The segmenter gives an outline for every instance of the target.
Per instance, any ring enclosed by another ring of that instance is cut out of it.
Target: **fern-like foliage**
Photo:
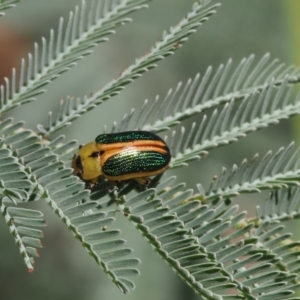
[[[98,202],[89,200],[89,191],[83,189],[84,184],[75,177],[71,175],[72,171],[69,167],[65,167],[62,161],[64,155],[70,155],[74,150],[75,143],[60,144],[63,138],[59,137],[51,142],[46,147],[42,147],[39,137],[33,132],[29,130],[23,130],[22,123],[13,123],[11,118],[0,124],[0,134],[5,137],[4,142],[10,144],[13,151],[18,149],[18,157],[22,168],[26,172],[20,172],[19,168],[9,166],[10,173],[5,173],[6,164],[13,164],[17,162],[5,156],[7,163],[2,164],[3,168],[1,176],[4,188],[7,186],[8,191],[12,190],[9,195],[20,195],[21,201],[32,201],[42,199],[46,201],[61,220],[81,243],[82,245],[94,259],[112,279],[115,284],[125,293],[135,285],[127,277],[139,273],[134,267],[139,261],[134,258],[123,261],[123,257],[131,253],[131,249],[123,247],[124,241],[119,238],[120,230],[106,230],[106,228],[114,222],[114,209],[104,212],[97,210]],[[19,237],[20,228],[30,236],[34,230],[30,226],[37,226],[41,221],[31,220],[38,213],[22,209],[5,207],[8,197],[4,197],[1,210],[14,236],[27,265],[31,272],[33,267],[28,261],[27,255],[24,256],[24,242],[37,247],[39,240],[29,237]],[[18,227],[14,227],[14,214],[23,216],[24,212],[24,218],[18,217]],[[31,179],[24,180],[23,177]]]
[[[133,110],[124,116],[122,120],[119,124],[115,122],[112,126],[111,132],[117,132],[129,130],[146,130],[154,132],[159,132],[167,130],[176,125],[183,119],[187,119],[199,114],[202,122],[193,122],[190,128],[181,127],[178,131],[174,130],[171,134],[169,144],[172,151],[172,159],[171,168],[186,166],[188,162],[195,160],[207,155],[208,151],[213,148],[235,142],[250,133],[266,127],[272,124],[277,124],[279,121],[300,113],[300,94],[298,93],[296,97],[292,94],[292,87],[288,85],[292,77],[285,73],[291,68],[287,68],[279,77],[277,81],[273,78],[269,82],[265,82],[263,87],[254,87],[251,94],[225,101],[224,106],[213,109],[217,103],[210,107],[211,111],[207,113],[208,107],[204,108],[205,104],[201,105],[193,103],[198,98],[197,85],[199,76],[197,75],[192,84],[189,80],[181,93],[180,92],[181,83],[173,93],[172,89],[160,104],[158,96],[150,106],[147,99],[136,117]],[[177,111],[180,109],[187,112],[184,117]],[[198,87],[198,91],[203,84],[203,80]],[[281,78],[281,84],[277,87],[279,80]],[[258,65],[265,61],[262,59]],[[149,124],[144,126],[140,124]]]
[[[287,189],[283,190],[274,190],[269,196],[266,201],[265,205],[261,209],[258,205],[257,210],[258,219],[259,223],[264,223],[266,222],[275,223],[279,221],[285,221],[290,220],[295,218],[299,218],[300,214],[300,209],[299,205],[300,197],[299,198],[300,189],[297,187]]]
[[[210,1],[204,0],[194,4],[193,8],[176,26],[171,28],[150,50],[97,92],[77,102],[71,98],[61,101],[55,118],[50,112],[47,126],[38,125],[38,132],[27,129],[24,123],[4,116],[0,123],[0,210],[29,271],[33,272],[33,258],[37,256],[43,234],[41,227],[45,225],[41,212],[22,207],[31,201],[44,200],[100,267],[125,294],[135,288],[131,277],[138,274],[139,259],[132,257],[132,249],[126,246],[120,229],[114,227],[116,218],[124,218],[134,226],[166,263],[203,299],[273,299],[299,299],[294,294],[299,287],[299,242],[284,230],[283,222],[299,217],[299,148],[293,151],[294,143],[273,153],[269,152],[260,161],[256,154],[251,161],[244,160],[229,172],[224,168],[207,189],[198,183],[197,190],[187,189],[184,183],[177,183],[175,177],[155,177],[150,188],[141,188],[134,182],[120,184],[120,191],[96,188],[92,191],[85,189],[85,183],[71,173],[70,160],[77,150],[77,141],[66,142],[64,136],[51,137],[53,133],[68,125],[77,118],[122,91],[126,85],[156,66],[157,62],[174,53],[200,25],[216,12],[217,4],[211,5]],[[300,96],[294,93],[294,86],[300,82],[299,68],[287,67],[269,58],[268,53],[255,64],[253,55],[242,60],[236,68],[232,68],[232,61],[220,66],[214,73],[209,67],[202,77],[198,74],[194,79],[169,91],[161,102],[158,96],[153,102],[145,101],[137,113],[133,110],[125,115],[121,121],[112,124],[110,131],[143,130],[164,133],[172,154],[171,168],[180,168],[192,161],[203,157],[215,148],[235,142],[248,134],[300,113]],[[49,40],[42,39],[41,51],[36,43],[34,54],[22,61],[20,75],[14,70],[11,78],[0,89],[0,110],[2,114],[18,105],[31,101],[44,91],[44,87],[90,52],[93,47],[106,40],[116,27],[129,21],[126,15],[136,10],[146,7],[147,0],[105,1],[84,2],[71,13],[65,27],[62,18],[56,35],[51,30]],[[257,211],[257,216],[249,216],[232,201],[242,193],[256,193],[269,189],[270,195]],[[8,1],[0,3],[0,10],[11,6],[15,1]],[[194,117],[192,125],[183,127],[181,121]]]
[[[13,202],[24,200],[29,200],[29,195],[28,190],[31,186],[30,179],[24,167],[20,162],[17,154],[7,147],[4,139],[1,142],[0,156],[1,168],[0,174],[1,182],[1,196],[6,196],[10,197]]]
[[[149,0],[128,0],[120,1],[116,0],[112,1],[107,0],[103,1],[92,1],[87,13],[87,3],[83,0],[80,8],[76,7],[74,12],[70,12],[69,18],[64,29],[64,19],[61,17],[56,36],[54,30],[50,30],[50,36],[48,41],[43,37],[41,49],[37,43],[34,44],[34,54],[29,53],[27,61],[22,60],[20,73],[18,77],[14,68],[13,70],[11,80],[5,79],[5,85],[0,86],[0,100],[1,112],[7,111],[21,104],[27,103],[34,100],[36,96],[45,92],[44,87],[60,75],[75,65],[78,60],[91,53],[93,47],[108,40],[106,36],[114,33],[113,29],[118,26],[128,23],[130,19],[124,16],[138,9],[145,8],[145,3]]]
[[[113,129],[113,131],[126,130],[146,130],[156,132],[161,132],[179,124],[182,121],[196,115],[211,109],[219,108],[220,104],[224,104],[238,100],[258,98],[257,94],[264,93],[261,98],[266,97],[268,104],[264,104],[264,110],[272,103],[272,112],[280,105],[283,107],[286,104],[279,94],[275,102],[272,101],[270,93],[273,93],[273,87],[279,86],[282,94],[290,84],[299,82],[300,78],[300,69],[293,66],[289,66],[279,63],[277,59],[270,61],[270,55],[266,53],[256,64],[254,54],[241,60],[237,67],[233,69],[233,63],[231,59],[225,64],[221,64],[215,72],[210,66],[202,77],[198,73],[193,80],[189,79],[187,83],[183,86],[181,82],[177,85],[175,89],[170,89],[161,102],[158,95],[155,100],[150,102],[146,100],[141,108],[135,121],[130,121],[134,113],[127,113],[118,127]],[[251,116],[254,117],[257,109],[262,109],[261,99]],[[291,101],[298,102],[289,98],[284,98],[287,102]],[[250,112],[252,107],[246,107]]]
[[[0,209],[3,216],[9,228],[10,233],[13,235],[15,242],[18,246],[21,254],[27,267],[29,272],[33,272],[34,268],[33,266],[34,262],[34,258],[39,256],[37,249],[42,246],[40,239],[43,237],[43,232],[39,228],[45,226],[43,216],[40,211],[26,209],[12,206],[4,202],[10,202],[9,198],[5,197],[1,197],[0,204]]]
[[[280,189],[299,185],[300,170],[299,165],[300,160],[298,155],[299,153],[299,148],[292,152],[292,150],[294,143],[285,148],[280,148],[273,156],[270,150],[259,162],[258,155],[255,155],[252,160],[248,163],[246,159],[238,166],[234,165],[231,171],[227,176],[226,172],[226,168],[223,168],[219,176],[214,178],[208,190],[203,194],[207,200],[212,200],[221,196],[224,197],[233,197],[243,193],[259,192],[264,189]],[[200,187],[203,193],[203,187]]]
[[[146,72],[156,67],[156,63],[166,57],[171,55],[182,46],[183,43],[187,41],[189,35],[195,32],[198,27],[217,11],[214,11],[218,5],[209,5],[210,1],[203,1],[200,3],[195,3],[192,11],[185,16],[178,24],[170,29],[169,32],[165,32],[162,38],[144,55],[138,59],[131,65],[124,70],[122,72],[118,77],[107,84],[100,90],[90,96],[87,96],[78,102],[70,97],[65,100],[61,101],[55,119],[52,118],[52,112],[49,113],[48,123],[47,128],[39,124],[38,128],[42,133],[48,135],[70,124],[70,122],[76,119],[82,114],[94,108],[117,94],[124,89],[126,85],[132,82]]]
[[[16,3],[20,2],[20,0],[4,0],[0,2],[0,16],[6,15],[5,14],[4,10],[5,11],[6,10],[14,7]]]
[[[151,244],[161,257],[200,295],[207,299],[261,299],[268,299],[273,296],[277,299],[299,299],[293,297],[294,291],[299,288],[299,283],[294,285],[296,267],[295,262],[286,264],[287,268],[283,269],[280,257],[286,249],[289,253],[284,256],[288,262],[298,255],[297,244],[293,242],[286,236],[278,238],[283,227],[278,225],[272,226],[268,221],[258,225],[246,219],[246,212],[238,212],[238,205],[232,206],[229,198],[225,201],[219,198],[212,202],[205,204],[198,200],[191,190],[185,190],[183,183],[172,187],[172,178],[157,186],[156,192],[149,190],[125,201],[123,210],[128,218]],[[268,244],[276,248],[271,253]],[[166,191],[165,186],[170,186]]]

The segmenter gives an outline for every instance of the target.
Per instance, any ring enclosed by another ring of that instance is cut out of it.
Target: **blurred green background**
[[[186,82],[188,78],[195,76],[197,72],[204,73],[207,67],[211,65],[215,67],[231,58],[237,63],[244,57],[254,53],[258,59],[267,52],[287,64],[299,62],[300,43],[298,39],[299,31],[300,9],[298,0],[253,0],[249,1],[224,0],[217,14],[202,26],[176,54],[159,63],[159,67],[149,72],[129,86],[120,94],[77,120],[62,133],[67,136],[67,140],[77,139],[81,144],[90,141],[102,131],[104,123],[111,127],[112,120],[117,121],[134,107],[139,107],[145,99],[153,100],[157,94],[163,96],[180,81]],[[73,299],[84,299],[88,300],[103,299],[147,300],[154,299],[158,300],[197,299],[196,295],[186,286],[152,250],[131,225],[119,215],[118,223],[123,229],[123,237],[129,240],[127,245],[135,249],[135,256],[143,260],[140,267],[141,275],[135,279],[137,289],[126,296],[121,294],[52,212],[45,203],[36,203],[33,207],[43,210],[48,225],[45,229],[44,248],[40,250],[41,258],[37,259],[34,273],[29,275],[4,222],[0,219],[1,244],[0,269],[0,300]],[[194,1],[172,0],[151,1],[150,8],[131,15],[134,21],[130,24],[117,30],[117,34],[110,37],[110,41],[97,47],[92,55],[79,62],[77,66],[52,83],[48,88],[48,92],[40,97],[37,101],[9,112],[17,120],[24,120],[29,128],[35,129],[38,123],[46,125],[48,110],[56,111],[59,100],[69,95],[80,97],[95,91],[119,74],[121,70],[148,51],[164,30],[178,23],[190,9]],[[81,1],[69,0],[25,0],[0,19],[0,37],[1,77],[9,76],[12,66],[18,66],[21,57],[32,51],[34,41],[39,42],[42,36],[48,37],[50,28],[56,29],[60,16],[68,17],[68,12]],[[212,177],[220,171],[222,166],[230,168],[233,163],[239,164],[245,157],[250,158],[257,152],[263,155],[270,149],[275,150],[297,138],[293,132],[296,128],[290,120],[253,134],[235,144],[213,150],[207,158],[193,164],[187,168],[168,172],[178,176],[178,182],[187,182],[188,187],[193,187],[200,181],[206,188]],[[262,201],[266,195],[238,197],[236,201],[252,215],[254,211],[254,201]]]

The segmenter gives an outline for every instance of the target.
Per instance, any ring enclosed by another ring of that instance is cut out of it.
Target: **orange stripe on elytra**
[[[100,151],[104,151],[116,149],[121,149],[129,147],[135,147],[139,149],[141,148],[139,147],[145,148],[143,147],[148,147],[153,149],[153,147],[162,148],[166,148],[167,146],[163,141],[145,140],[134,140],[136,141],[122,142],[107,144],[97,144],[96,142],[96,146],[99,150]]]

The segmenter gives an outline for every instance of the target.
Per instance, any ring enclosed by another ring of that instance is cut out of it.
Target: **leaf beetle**
[[[87,183],[87,187],[97,184],[99,176],[102,176],[110,181],[114,182],[131,179],[135,179],[138,183],[149,186],[150,182],[149,176],[157,175],[162,173],[168,168],[171,158],[170,150],[165,142],[160,137],[153,133],[146,131],[127,131],[125,132],[106,134],[101,134],[96,137],[95,141],[80,146],[78,152],[73,156],[72,163],[73,173],[78,176]]]

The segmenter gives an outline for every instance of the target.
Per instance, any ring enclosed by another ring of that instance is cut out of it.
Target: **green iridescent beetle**
[[[159,175],[168,168],[171,157],[170,151],[167,145],[159,136],[147,131],[128,131],[119,133],[105,134],[100,134],[94,141],[79,147],[78,153],[73,157],[72,162],[73,173],[85,181],[92,183],[97,183],[99,176],[103,176],[109,180],[115,182],[130,179],[134,179],[141,184],[146,185],[150,184],[149,176]]]

